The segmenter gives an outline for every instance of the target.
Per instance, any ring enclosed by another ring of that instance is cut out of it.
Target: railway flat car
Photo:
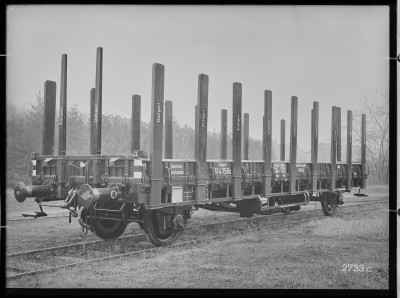
[[[237,212],[242,217],[251,217],[255,214],[265,214],[274,210],[295,211],[312,201],[320,201],[323,213],[331,217],[339,205],[343,203],[343,192],[350,192],[353,187],[364,189],[366,185],[366,117],[362,114],[361,137],[361,163],[352,161],[352,136],[353,118],[351,110],[347,112],[347,151],[346,162],[341,162],[341,112],[339,107],[332,106],[331,147],[330,163],[318,163],[319,103],[315,101],[312,108],[311,147],[311,162],[301,163],[296,161],[297,145],[298,97],[292,96],[291,101],[290,142],[290,159],[285,161],[285,121],[281,120],[281,145],[280,160],[272,161],[272,91],[266,90],[264,94],[263,140],[263,160],[248,160],[249,115],[245,113],[242,121],[242,85],[237,82],[233,83],[233,100],[232,121],[233,125],[232,160],[227,160],[227,110],[221,110],[221,158],[217,160],[207,160],[208,76],[201,73],[198,78],[198,96],[195,108],[195,159],[172,159],[172,101],[164,101],[164,65],[156,63],[152,66],[151,130],[152,134],[149,154],[140,149],[141,96],[133,95],[132,102],[131,152],[126,154],[104,155],[101,150],[102,112],[102,76],[103,50],[100,46],[97,51],[95,88],[91,88],[90,97],[91,109],[90,146],[89,155],[73,156],[67,154],[66,130],[67,98],[67,54],[62,55],[60,97],[58,154],[54,153],[56,86],[55,81],[46,81],[44,85],[44,108],[42,153],[32,153],[30,164],[31,186],[18,181],[13,191],[17,201],[24,202],[26,198],[34,198],[42,211],[36,212],[35,217],[46,216],[41,204],[50,201],[63,200],[62,208],[68,209],[71,216],[76,217],[84,230],[94,232],[99,238],[108,239],[119,237],[130,222],[138,223],[151,243],[157,246],[170,245],[178,238],[192,213],[199,208],[215,211]],[[242,155],[242,129],[244,138],[244,154]],[[164,140],[165,153],[163,159],[163,144]]]

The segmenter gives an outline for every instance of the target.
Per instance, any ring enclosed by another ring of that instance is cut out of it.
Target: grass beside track
[[[24,203],[20,203],[15,200],[12,190],[8,190],[6,200],[6,217],[7,215],[6,244],[7,254],[30,250],[69,244],[98,240],[99,238],[90,232],[86,235],[82,235],[82,229],[75,217],[69,225],[67,216],[68,212],[64,211],[58,214],[64,216],[50,217],[50,212],[58,212],[61,208],[54,208],[44,207],[44,210],[49,213],[49,217],[34,218],[22,218],[21,213],[31,213],[39,208],[33,199],[27,199]],[[192,214],[192,218],[189,222],[189,225],[195,225],[202,224],[210,222],[235,219],[239,218],[239,214],[235,213],[216,212],[200,209]],[[387,196],[389,188],[380,186],[370,186],[362,192],[370,194],[370,197],[355,197],[345,193],[344,203],[354,200],[366,200],[379,198],[382,195]],[[122,236],[137,234],[142,232],[138,224],[133,223],[128,225]],[[311,202],[309,205],[300,207],[303,210],[310,210],[321,209],[319,202]],[[61,201],[45,203],[51,205],[61,205]],[[16,215],[23,219],[18,221],[14,221]]]
[[[78,267],[60,270],[49,274],[23,278],[7,283],[8,288],[21,287],[56,288],[236,288],[296,289],[300,288],[333,289],[388,289],[388,213],[384,204],[382,208],[369,212],[316,220],[303,224],[269,229],[263,228],[256,230],[235,231],[225,234],[220,239],[196,244],[188,248],[162,248],[150,254],[129,257],[85,265],[84,270]],[[343,272],[343,264],[356,264],[371,268],[371,272]]]
[[[7,226],[7,233],[6,242],[7,254],[57,246],[67,245],[79,243],[85,243],[101,239],[90,232],[86,235],[82,235],[82,230],[75,217],[70,225],[68,222],[68,218],[64,217],[43,217],[45,218],[30,219],[15,221],[8,221]],[[193,213],[192,220],[189,221],[188,226],[200,225],[212,222],[231,220],[236,220],[240,218],[238,213],[215,212],[201,209]],[[122,236],[134,235],[143,233],[138,224],[133,223],[128,225]],[[306,206],[302,206],[302,211],[316,211],[322,215],[321,207],[319,202],[312,202]],[[351,205],[350,201],[343,205],[344,207]],[[376,200],[377,198],[372,197],[366,201]],[[352,197],[359,201],[355,204],[360,204],[359,198]],[[259,217],[258,214],[253,217]]]

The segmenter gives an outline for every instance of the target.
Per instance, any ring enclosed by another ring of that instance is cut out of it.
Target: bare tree
[[[389,99],[388,91],[378,94],[378,90],[374,96],[365,96],[362,104],[360,108],[355,114],[360,117],[361,113],[365,113],[367,118],[366,125],[367,125],[366,134],[367,162],[370,169],[370,177],[380,184],[388,184],[389,178]],[[361,132],[360,125],[361,121],[355,121],[353,128],[355,134],[360,137]]]

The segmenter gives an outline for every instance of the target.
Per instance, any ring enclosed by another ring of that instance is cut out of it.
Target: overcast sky
[[[232,126],[232,82],[242,82],[243,94],[243,113],[250,113],[250,135],[262,140],[263,90],[271,90],[273,95],[273,138],[279,142],[280,119],[286,119],[286,143],[289,144],[290,103],[292,95],[299,97],[298,144],[304,149],[310,148],[310,111],[315,100],[320,102],[320,142],[330,142],[331,106],[336,105],[342,107],[342,120],[345,125],[346,109],[355,110],[364,97],[389,89],[389,42],[389,8],[384,6],[159,6],[120,6],[31,5],[27,6],[7,6],[7,101],[22,107],[35,102],[35,95],[43,90],[45,80],[57,81],[57,110],[59,105],[59,86],[61,71],[61,54],[68,54],[68,85],[67,106],[77,104],[80,111],[89,113],[90,88],[95,86],[96,47],[103,46],[103,113],[130,117],[132,94],[142,95],[142,121],[150,122],[152,63],[162,63],[165,67],[165,100],[173,100],[175,120],[194,127],[194,107],[197,102],[198,74],[203,73],[209,75],[209,131],[220,131],[220,113],[223,108],[228,109],[228,128]]]

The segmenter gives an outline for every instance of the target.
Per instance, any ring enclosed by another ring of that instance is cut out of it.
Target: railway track
[[[41,249],[9,254],[7,256],[7,280],[14,280],[25,276],[49,273],[64,268],[82,265],[94,262],[133,255],[139,255],[149,253],[164,249],[161,247],[153,247],[148,243],[144,234],[138,234],[118,238],[111,241],[106,241],[100,240]],[[225,234],[230,230],[249,230],[262,227],[269,228],[287,225],[291,225],[327,217],[321,214],[321,210],[313,210],[257,216],[252,218],[243,218],[200,225],[187,226],[184,230],[181,239],[169,247],[178,247],[194,245],[198,243],[223,237],[221,234]],[[360,212],[366,212],[377,208],[367,208],[373,205],[389,202],[387,200],[374,200],[360,204],[350,204],[339,208],[337,216]]]
[[[62,212],[51,214],[45,217],[42,217],[41,220],[47,219],[51,219],[64,218],[69,217],[69,214],[67,210],[63,211],[65,212]],[[353,197],[349,197],[345,198],[345,204],[347,205],[351,203],[358,202],[371,202],[378,201],[380,200],[362,199],[357,199],[355,200],[351,198]],[[21,217],[23,218],[17,217],[13,217],[11,218],[7,218],[7,221],[13,222],[24,221],[28,221],[37,219],[38,218],[30,217]],[[60,208],[60,205],[44,205],[45,207],[56,208]],[[383,196],[379,196],[379,198],[384,199],[390,197],[387,195]]]

